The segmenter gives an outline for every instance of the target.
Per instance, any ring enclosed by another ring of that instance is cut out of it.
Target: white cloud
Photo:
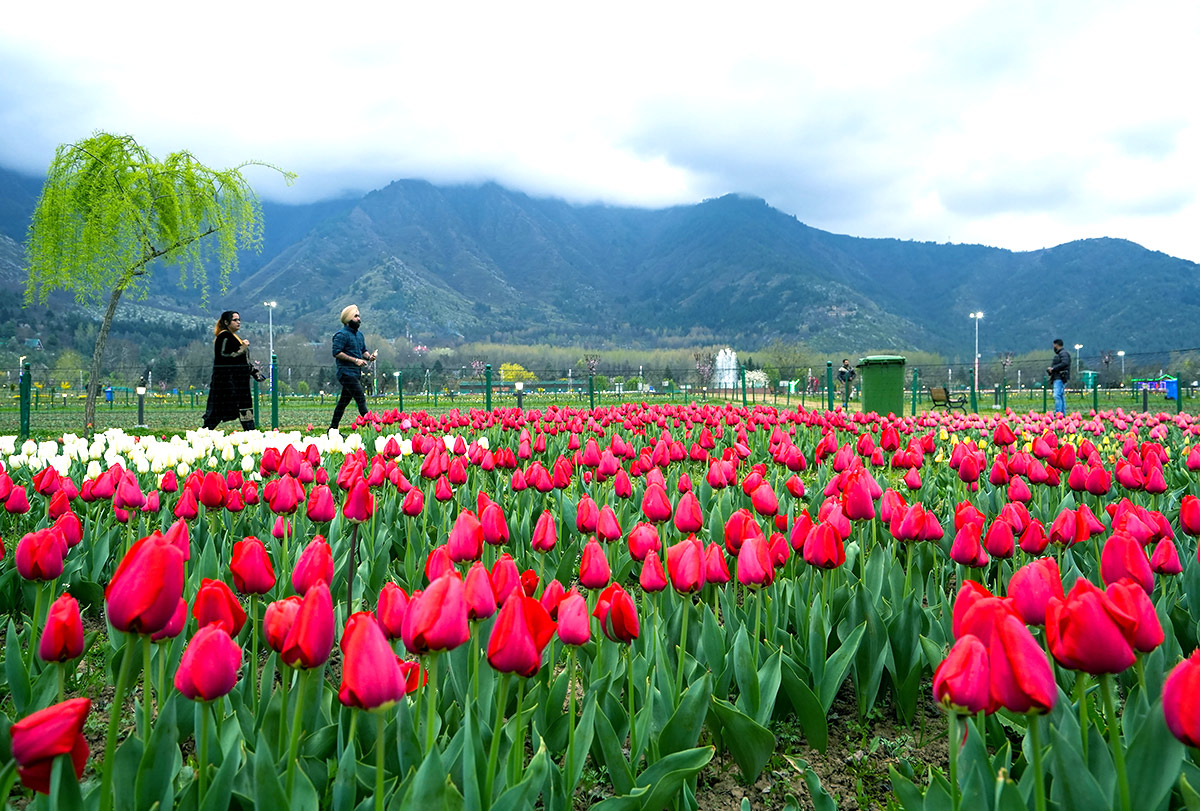
[[[157,154],[185,148],[215,166],[260,159],[297,171],[302,179],[289,190],[263,172],[252,177],[268,197],[298,201],[380,186],[403,176],[439,183],[495,181],[536,195],[653,206],[690,202],[731,191],[756,194],[813,226],[854,234],[1037,248],[1081,237],[1118,236],[1198,261],[1200,129],[1191,101],[1200,6],[1184,2],[950,2],[827,4],[784,2],[730,4],[617,2],[595,7],[555,3],[269,5],[218,0],[201,6],[156,3],[21,5],[8,10],[0,38],[0,163],[28,171],[44,170],[56,146],[100,129],[131,133]]]

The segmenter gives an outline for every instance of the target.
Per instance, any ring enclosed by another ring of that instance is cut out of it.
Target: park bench
[[[957,408],[966,413],[966,395],[960,395],[954,398],[945,387],[927,387],[928,392],[934,409],[940,407],[945,408],[949,411]]]

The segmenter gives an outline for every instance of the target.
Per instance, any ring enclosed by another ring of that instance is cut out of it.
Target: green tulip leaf
[[[171,700],[163,705],[152,727],[149,744],[141,759],[136,780],[136,804],[138,809],[149,809],[155,802],[161,802],[163,807],[171,806],[171,785],[182,764],[178,746],[178,729],[176,721],[177,701]]]
[[[825,663],[819,693],[823,708],[827,714],[839,690],[854,662],[854,658],[866,632],[866,621],[859,625],[828,659]]]
[[[1067,739],[1058,728],[1052,728],[1051,762],[1053,767],[1052,799],[1059,805],[1063,807],[1102,811],[1112,808],[1112,794],[1104,792],[1082,760],[1078,738]]]
[[[1180,777],[1186,748],[1174,736],[1167,727],[1161,701],[1156,704],[1128,746],[1126,760],[1130,796],[1135,798],[1140,808],[1154,809],[1160,806]]]
[[[142,740],[130,734],[118,747],[114,757],[113,785],[119,789],[114,792],[115,800],[114,808],[118,811],[134,811],[136,807],[136,793],[128,788],[136,786],[137,778],[144,751]]]
[[[232,750],[225,750],[223,763],[213,777],[199,811],[225,811],[230,807],[234,780],[242,765],[242,756],[240,747]]]
[[[341,757],[338,761],[337,771],[332,788],[333,811],[354,811],[357,797],[357,756],[355,740],[351,738],[347,743]]]
[[[70,755],[60,755],[54,759],[51,770],[50,784],[54,807],[79,809],[84,807],[84,802]]]
[[[924,793],[910,780],[898,772],[894,766],[889,766],[889,773],[894,799],[898,801],[903,811],[924,811],[925,803]]]
[[[20,644],[20,637],[11,618],[6,629],[5,652],[5,673],[17,716],[23,716],[28,714],[32,695],[29,674],[25,666],[23,655]],[[29,644],[35,644],[31,638]]]
[[[288,808],[290,804],[279,779],[279,772],[270,746],[260,732],[255,750],[253,767],[254,779],[254,800],[256,808],[269,809]]]
[[[627,794],[632,791],[634,783],[628,760],[626,759],[622,750],[622,740],[618,738],[609,719],[604,712],[596,712],[594,718],[594,735],[592,743],[593,753],[607,768],[615,791],[619,794]]]
[[[751,782],[755,781],[774,752],[776,740],[774,735],[728,702],[713,696],[712,707],[720,723],[725,731],[723,737],[744,778]]]
[[[664,757],[694,747],[699,738],[708,713],[709,699],[712,694],[711,683],[711,674],[705,673],[701,680],[692,684],[684,693],[679,705],[659,736],[658,745],[660,756]]]
[[[524,776],[518,784],[507,789],[491,807],[491,811],[518,811],[518,809],[532,808],[547,779],[552,765],[544,741],[525,770]]]

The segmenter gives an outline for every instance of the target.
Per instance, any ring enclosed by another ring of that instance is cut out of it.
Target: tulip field
[[[789,790],[731,800],[720,807],[951,809],[1200,809],[1200,418],[1188,414],[1100,413],[882,416],[776,407],[666,404],[370,414],[345,434],[191,432],[161,437],[109,433],[33,443],[0,436],[0,602],[4,614],[0,695],[0,792],[15,806],[123,811],[162,809],[694,809],[712,807],[711,774],[721,767],[748,788],[780,757],[797,767]],[[827,750],[836,713],[890,720],[922,736],[929,705],[941,708],[942,756],[929,763],[894,762],[885,791],[868,796],[831,791],[797,754]]]

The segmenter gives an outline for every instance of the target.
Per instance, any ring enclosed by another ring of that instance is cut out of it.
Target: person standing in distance
[[[1051,365],[1047,369],[1047,373],[1053,385],[1054,399],[1054,406],[1057,413],[1065,415],[1065,388],[1070,376],[1071,355],[1064,349],[1063,339],[1055,339],[1053,343],[1054,355]]]
[[[365,394],[361,382],[361,368],[376,358],[376,354],[367,351],[364,338],[360,331],[361,317],[357,305],[350,305],[343,309],[340,316],[343,326],[332,338],[332,353],[335,359],[337,378],[342,390],[331,419],[330,430],[338,429],[344,410],[352,398],[356,403],[360,416],[364,416],[368,413]]]

